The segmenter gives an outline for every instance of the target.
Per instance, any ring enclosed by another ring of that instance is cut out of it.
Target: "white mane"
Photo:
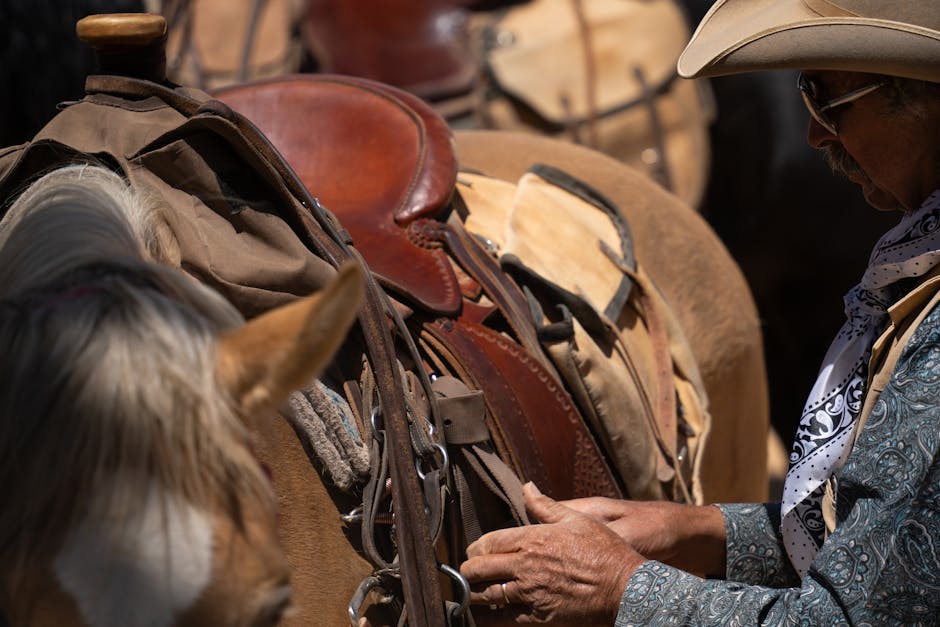
[[[243,498],[250,494],[272,507],[267,483],[246,447],[246,434],[228,398],[215,379],[215,338],[220,330],[239,324],[241,316],[218,295],[179,272],[149,260],[159,258],[168,233],[158,210],[114,173],[96,166],[74,166],[55,171],[38,180],[14,204],[0,224],[0,431],[0,483],[6,487],[5,505],[0,515],[0,569],[14,574],[38,558],[49,558],[73,525],[87,516],[91,502],[112,517],[142,510],[154,484],[195,504],[219,506],[238,522]],[[106,477],[122,477],[105,499],[91,498],[95,487]]]

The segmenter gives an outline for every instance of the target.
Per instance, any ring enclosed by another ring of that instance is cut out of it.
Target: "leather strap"
[[[489,254],[465,228],[460,220],[450,220],[447,224],[422,222],[420,226],[445,243],[449,251],[461,267],[477,281],[503,314],[522,345],[548,369],[552,368],[541,347],[527,301],[523,293],[501,270]]]
[[[439,405],[444,422],[446,439],[450,451],[456,491],[456,501],[460,510],[459,525],[463,534],[461,547],[466,547],[487,531],[511,524],[528,524],[521,484],[517,475],[496,455],[489,450],[490,433],[485,420],[486,410],[483,392],[471,390],[461,381],[453,377],[445,376],[436,378],[432,385],[436,394],[440,395]],[[479,486],[484,486],[486,498],[477,498]],[[506,508],[495,506],[494,498]]]

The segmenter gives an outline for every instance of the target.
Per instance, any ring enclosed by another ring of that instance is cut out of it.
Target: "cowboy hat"
[[[940,0],[717,0],[705,16],[678,60],[678,73],[685,78],[713,76],[772,69],[808,69],[853,71],[889,75],[940,82]]]

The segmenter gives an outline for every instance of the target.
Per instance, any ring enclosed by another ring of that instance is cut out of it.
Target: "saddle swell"
[[[521,477],[538,481],[543,490],[559,499],[595,495],[618,496],[624,493],[577,408],[538,344],[522,292],[500,271],[495,261],[469,236],[456,237],[460,225],[442,222],[455,188],[456,162],[449,127],[427,104],[402,90],[361,78],[307,74],[251,83],[215,92],[215,96],[253,121],[267,136],[310,190],[334,213],[379,279],[414,312],[412,321],[430,335],[447,362],[485,392],[494,442],[502,456]],[[520,343],[480,323],[487,318],[478,306],[465,297],[481,290],[495,303]],[[470,264],[465,248],[478,247]],[[301,120],[306,132],[296,132]],[[463,245],[452,251],[458,238]]]
[[[213,95],[256,123],[326,208],[338,216],[369,265],[387,287],[400,294],[410,294],[422,306],[437,314],[454,315],[461,305],[457,279],[441,251],[414,246],[407,230],[400,228],[419,218],[435,218],[445,209],[453,191],[457,167],[447,125],[415,97],[405,93],[392,95],[384,86],[369,80],[325,75],[295,75],[221,89]]]

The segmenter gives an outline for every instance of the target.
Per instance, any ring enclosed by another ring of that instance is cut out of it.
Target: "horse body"
[[[714,421],[702,468],[702,481],[707,502],[736,501],[766,498],[766,482],[764,442],[767,427],[766,390],[757,316],[740,273],[716,238],[697,214],[623,165],[594,151],[532,135],[497,132],[468,131],[457,133],[457,149],[461,164],[510,179],[520,176],[534,160],[556,164],[586,179],[622,203],[636,238],[638,251],[671,303],[677,303],[676,312],[686,329],[709,393],[709,405]],[[347,604],[358,585],[373,569],[362,555],[359,524],[344,525],[340,519],[359,504],[353,496],[336,489],[315,472],[295,432],[283,420],[258,424],[256,453],[271,469],[279,506],[279,534],[291,569],[295,605],[284,625],[344,624],[347,619]],[[383,624],[382,615],[372,616],[375,624]]]

